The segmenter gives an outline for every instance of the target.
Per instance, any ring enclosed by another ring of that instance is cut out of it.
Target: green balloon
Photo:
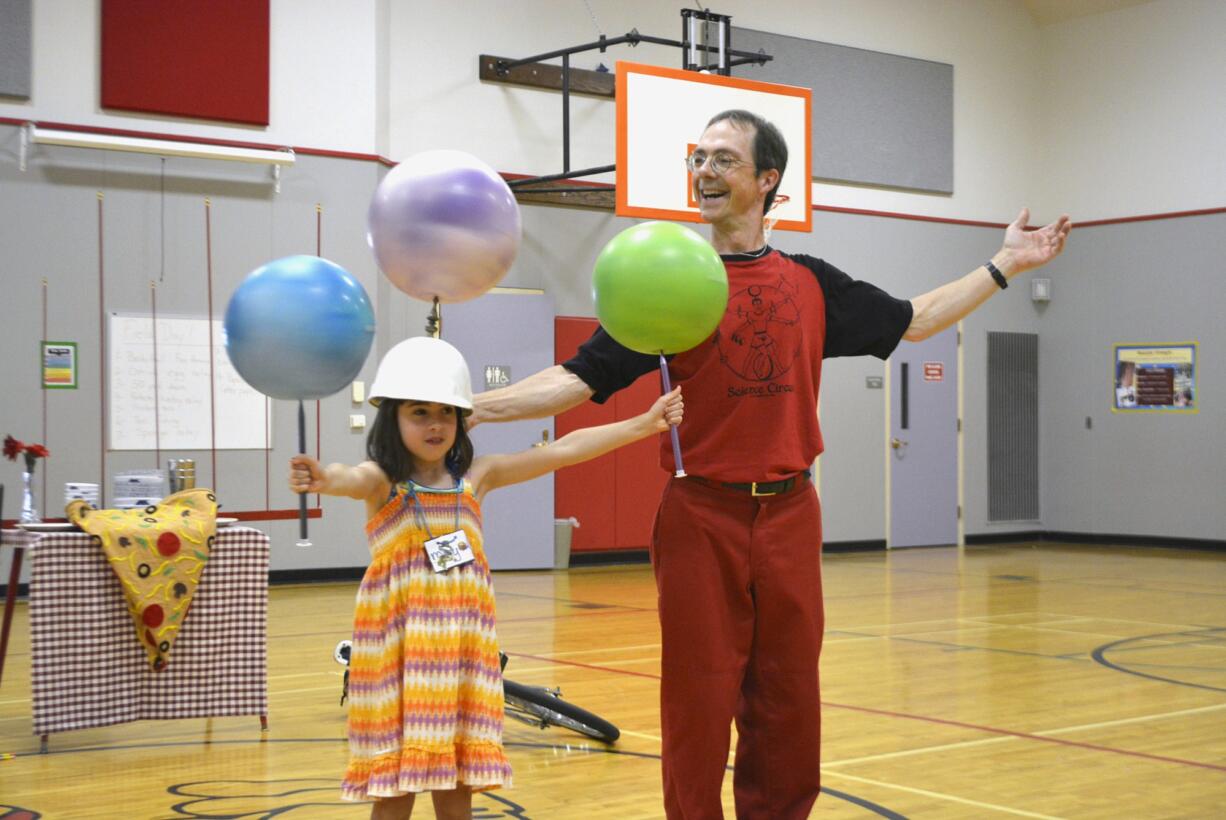
[[[597,318],[608,333],[623,346],[641,353],[679,353],[699,345],[715,331],[726,309],[729,283],[722,260],[712,246],[696,232],[677,223],[654,221],[631,226],[610,240],[596,260],[593,276],[593,293]]]

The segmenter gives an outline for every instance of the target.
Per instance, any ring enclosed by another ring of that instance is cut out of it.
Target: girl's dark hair
[[[393,484],[410,479],[414,459],[401,440],[398,423],[398,409],[406,400],[394,399],[383,399],[380,403],[366,442],[367,458],[377,463]],[[467,432],[462,409],[455,408],[457,427],[455,442],[445,457],[445,463],[453,478],[459,480],[469,471],[474,455],[473,446]]]

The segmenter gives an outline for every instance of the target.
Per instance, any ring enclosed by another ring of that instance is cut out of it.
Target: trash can
[[[573,517],[555,519],[554,568],[559,569],[568,569],[569,567],[573,529],[579,527],[579,521]]]

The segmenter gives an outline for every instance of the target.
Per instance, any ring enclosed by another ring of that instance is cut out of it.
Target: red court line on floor
[[[498,624],[519,623],[538,621],[554,621],[571,618],[606,615],[629,614],[656,613],[656,609],[624,607],[619,607],[612,609],[590,610],[578,612],[514,618],[498,618]]]
[[[898,718],[951,726],[993,734],[1133,757],[1161,762],[1226,772],[1226,766],[1123,749],[1009,730],[952,720],[831,702],[822,700],[822,707],[836,708],[888,717]],[[511,656],[623,675],[660,679],[658,675],[520,653],[506,653]]]
[[[560,659],[515,652],[506,652],[509,657],[522,658],[562,665],[605,672],[611,672],[622,675],[640,677],[659,680],[661,676],[653,674],[637,672],[621,669],[616,669]]]

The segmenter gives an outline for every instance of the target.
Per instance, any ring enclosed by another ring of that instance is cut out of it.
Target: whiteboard
[[[213,447],[212,420],[216,422],[216,448],[221,449],[268,449],[271,438],[271,410],[268,398],[247,385],[235,370],[225,350],[225,334],[222,320],[213,320],[213,387],[210,391],[209,319],[191,317],[157,317],[157,359],[156,382],[157,410],[155,417],[154,322],[151,316],[110,314],[108,333],[109,443],[111,450],[208,450]]]

